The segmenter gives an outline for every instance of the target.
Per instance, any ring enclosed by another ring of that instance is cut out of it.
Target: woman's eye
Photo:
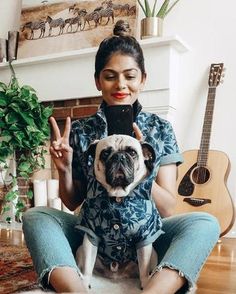
[[[132,80],[136,78],[135,76],[128,76],[126,77],[128,80]]]
[[[112,80],[116,77],[112,75],[108,76],[106,76],[105,79],[108,80]]]

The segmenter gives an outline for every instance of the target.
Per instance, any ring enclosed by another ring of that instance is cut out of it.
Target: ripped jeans
[[[185,277],[188,282],[186,291],[192,288],[195,284],[201,270],[207,258],[211,252],[219,237],[220,231],[219,224],[215,217],[206,213],[196,212],[172,216],[163,219],[163,225],[162,229],[165,233],[161,235],[153,244],[153,246],[157,252],[158,256],[158,264],[152,274],[160,270],[164,267],[168,267],[177,270],[181,276]],[[80,271],[77,266],[75,259],[75,253],[77,249],[83,242],[74,228],[78,217],[61,211],[46,207],[36,207],[28,210],[23,216],[23,230],[27,246],[31,254],[35,269],[38,275],[40,284],[44,287],[48,288],[48,278],[51,272],[55,268],[65,266],[75,268],[80,276]]]

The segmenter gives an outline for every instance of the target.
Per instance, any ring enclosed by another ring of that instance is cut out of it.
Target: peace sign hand
[[[67,171],[71,169],[73,150],[69,144],[69,140],[71,125],[71,120],[68,116],[66,120],[64,132],[62,136],[61,135],[59,128],[56,121],[54,117],[50,117],[50,123],[52,128],[53,136],[55,139],[52,143],[50,147],[50,153],[55,164],[58,170],[59,171],[63,171],[63,172]]]

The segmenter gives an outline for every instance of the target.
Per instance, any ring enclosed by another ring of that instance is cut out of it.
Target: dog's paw
[[[83,275],[82,279],[83,281],[83,283],[86,289],[91,289],[91,281],[90,283],[91,279],[91,276]]]
[[[141,290],[145,289],[146,286],[149,280],[149,277],[151,276],[146,276],[148,277],[142,277],[144,278],[140,279],[140,286]]]

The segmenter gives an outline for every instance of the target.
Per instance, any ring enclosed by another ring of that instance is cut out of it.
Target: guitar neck
[[[197,165],[198,166],[206,167],[207,163],[208,154],[209,150],[210,140],[211,131],[213,116],[214,109],[215,99],[216,88],[221,80],[224,63],[219,63],[217,64],[211,64],[208,81],[208,87],[209,85],[208,92],[207,103],[206,107],[204,120],[202,134],[201,139],[200,148],[198,152]]]
[[[198,166],[205,166],[207,165],[207,161],[210,143],[210,139],[212,126],[214,107],[215,103],[215,99],[216,87],[209,87],[208,92],[207,102],[204,119],[203,128],[202,133],[200,146],[198,154],[197,163]]]

